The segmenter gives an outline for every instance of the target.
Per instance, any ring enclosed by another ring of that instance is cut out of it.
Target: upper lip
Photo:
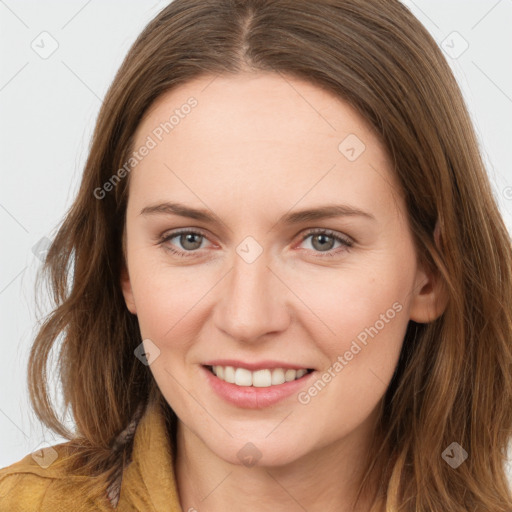
[[[240,368],[244,368],[251,371],[254,371],[262,369],[273,369],[277,368],[292,369],[313,369],[307,365],[289,363],[275,360],[266,360],[255,362],[247,362],[230,359],[218,359],[216,360],[212,360],[202,363],[205,366],[230,366]]]

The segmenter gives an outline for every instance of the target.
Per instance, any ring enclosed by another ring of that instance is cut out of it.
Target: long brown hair
[[[504,467],[512,426],[512,243],[495,201],[464,100],[450,68],[432,36],[399,0],[175,0],[149,23],[133,45],[117,73],[101,107],[78,195],[54,238],[43,269],[51,287],[55,307],[42,326],[34,342],[29,361],[29,387],[34,410],[46,426],[74,442],[69,461],[71,470],[105,475],[119,470],[129,450],[113,442],[148,397],[159,396],[149,369],[134,356],[134,349],[142,342],[137,320],[126,308],[120,286],[120,273],[124,263],[122,246],[129,178],[119,180],[99,199],[97,193],[128,160],[133,148],[133,135],[149,106],[163,93],[202,75],[232,74],[247,70],[268,71],[307,80],[349,103],[367,120],[386,148],[405,197],[409,219],[419,257],[444,281],[450,299],[442,316],[427,325],[409,322],[397,370],[382,402],[379,431],[368,458],[368,475],[385,453],[387,462],[377,481],[388,511],[511,511],[512,499]],[[60,380],[66,407],[70,407],[77,431],[69,432],[58,419],[50,397],[46,370],[51,351],[58,340]],[[441,455],[455,441],[468,453],[468,459],[455,470]]]

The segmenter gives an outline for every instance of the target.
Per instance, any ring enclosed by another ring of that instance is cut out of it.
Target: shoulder
[[[53,478],[45,477],[36,471],[32,471],[30,459],[33,457],[29,455],[21,460],[5,468],[0,469],[0,512],[4,512],[15,510],[22,512],[26,512],[40,510],[46,494],[53,482]]]
[[[54,512],[58,510],[72,510],[77,512],[98,511],[107,512],[113,510],[106,499],[100,499],[93,497],[101,494],[105,482],[97,477],[92,477],[71,474],[66,470],[65,459],[69,451],[69,442],[47,447],[30,454],[9,466],[0,469],[0,512]],[[95,487],[98,492],[92,492]]]

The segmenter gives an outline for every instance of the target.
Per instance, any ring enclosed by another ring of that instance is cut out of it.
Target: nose
[[[264,335],[275,334],[285,330],[290,322],[290,315],[288,298],[293,295],[284,282],[270,266],[265,251],[254,261],[249,263],[242,257],[235,255],[233,267],[224,280],[223,286],[220,291],[221,297],[215,307],[215,321],[217,328],[239,342],[248,343],[258,342]]]

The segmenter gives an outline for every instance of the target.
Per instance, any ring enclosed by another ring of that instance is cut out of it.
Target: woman
[[[512,262],[510,238],[493,197],[467,110],[451,70],[431,36],[399,1],[361,0],[175,0],[147,26],[126,57],[102,106],[78,195],[54,240],[45,263],[56,306],[36,338],[29,362],[29,382],[34,409],[46,425],[70,441],[28,456],[0,472],[0,510],[178,510],[486,511],[511,511],[512,498],[504,467],[512,423]],[[49,352],[61,335],[60,367],[64,397],[77,424],[75,433],[61,425],[49,398],[45,370]]]

